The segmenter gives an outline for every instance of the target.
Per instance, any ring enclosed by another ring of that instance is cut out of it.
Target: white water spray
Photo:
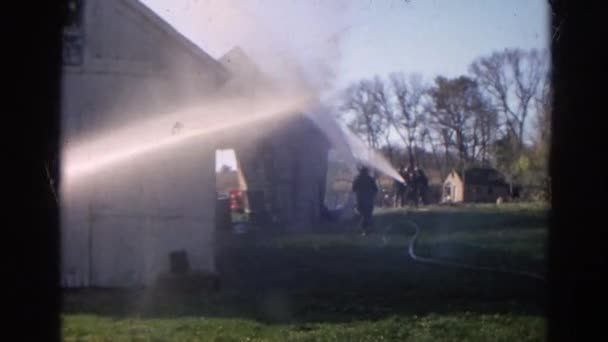
[[[236,128],[254,124],[262,120],[281,117],[293,114],[300,108],[304,106],[305,101],[303,97],[292,96],[278,100],[274,98],[262,100],[254,107],[264,109],[255,111],[248,100],[232,99],[190,109],[144,121],[135,123],[124,129],[107,133],[95,138],[79,143],[73,143],[65,149],[64,154],[63,176],[67,183],[78,181],[98,171],[149,153],[172,147],[177,147],[196,138],[202,138]]]
[[[99,135],[82,142],[72,142],[64,151],[63,177],[67,183],[73,183],[106,168],[129,161],[137,157],[169,148],[176,148],[197,138],[204,138],[239,127],[251,129],[251,125],[258,124],[264,120],[284,117],[305,111],[309,117],[329,139],[335,149],[349,157],[352,165],[360,163],[399,181],[404,181],[397,172],[382,155],[368,147],[346,127],[338,122],[330,109],[324,108],[308,111],[310,107],[309,97],[300,95],[278,96],[274,94],[260,94],[252,104],[251,99],[230,97],[177,112],[134,123],[126,128]],[[263,131],[265,125],[260,125],[255,130]]]
[[[318,111],[307,112],[311,119],[324,133],[330,140],[335,150],[341,155],[347,158],[348,163],[354,168],[357,163],[362,164],[398,181],[404,182],[403,179],[391,164],[379,153],[368,146],[347,127],[343,124],[337,121],[331,110],[326,107]]]
[[[403,183],[405,182],[404,180],[390,163],[379,153],[364,144],[362,140],[355,135],[348,129],[344,127],[344,132],[351,149],[351,151],[357,160],[358,160],[363,164],[384,174],[394,179]]]

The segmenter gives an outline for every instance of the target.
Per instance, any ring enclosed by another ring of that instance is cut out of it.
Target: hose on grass
[[[408,247],[408,255],[415,261],[422,263],[443,266],[453,267],[472,270],[507,274],[517,276],[521,276],[535,279],[536,280],[545,281],[544,277],[538,274],[530,272],[506,270],[496,268],[472,265],[423,257],[418,256],[415,252],[415,247],[420,234],[420,226],[411,220],[408,220],[409,225],[415,229],[415,233],[410,240]]]

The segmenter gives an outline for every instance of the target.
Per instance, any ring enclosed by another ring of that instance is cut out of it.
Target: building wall
[[[298,139],[292,140],[293,144],[293,159],[298,172],[298,177],[294,180],[298,183],[298,191],[294,192],[293,200],[296,202],[296,211],[294,217],[297,224],[293,229],[299,229],[309,227],[319,221],[321,208],[323,204],[326,188],[326,179],[328,167],[328,152],[329,146],[322,133],[316,128],[312,122],[304,118],[299,118],[293,125],[300,129]]]
[[[66,85],[77,82],[80,87],[73,87],[64,94],[70,97],[68,105],[76,106],[66,108],[67,112],[72,115],[66,128],[69,136],[118,126],[139,119],[162,115],[200,101],[207,95],[212,95],[228,76],[218,63],[201,51],[199,55],[184,46],[189,43],[180,41],[179,35],[166,33],[174,30],[167,24],[158,20],[152,12],[136,0],[84,0],[84,36],[83,64],[65,68]]]
[[[169,252],[176,250],[187,250],[193,270],[214,271],[213,243],[215,196],[214,142],[200,139],[178,149],[162,150],[105,169],[77,182],[64,179],[62,187],[62,284],[69,287],[88,286],[115,287],[149,285],[161,274],[169,271]],[[101,131],[111,131],[137,121],[162,115],[201,100],[222,82],[224,75],[210,57],[187,48],[175,34],[168,33],[166,24],[159,21],[135,0],[85,0],[83,23],[83,59],[81,64],[64,67],[62,104],[63,142],[66,148]]]
[[[323,203],[326,185],[328,144],[323,135],[310,120],[302,114],[295,113],[267,121],[257,122],[252,128],[255,132],[244,131],[240,134],[232,133],[223,136],[233,136],[232,140],[224,138],[226,145],[234,148],[246,182],[251,210],[266,211],[270,218],[284,224],[289,229],[304,229],[320,219],[320,209]]]
[[[458,203],[463,202],[464,198],[464,185],[461,178],[455,173],[451,172],[447,177],[444,183],[444,189],[447,185],[451,185],[450,202]],[[445,189],[443,196],[445,199]]]
[[[504,185],[467,185],[465,192],[465,202],[495,202],[498,197],[506,198],[509,194],[508,186]]]

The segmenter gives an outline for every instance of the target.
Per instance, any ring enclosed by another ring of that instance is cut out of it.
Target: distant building
[[[446,178],[443,184],[442,198],[443,202],[460,203],[464,202],[468,203],[475,202],[495,202],[499,197],[506,198],[509,196],[510,188],[503,175],[498,171],[492,168],[470,168],[464,171],[464,176],[459,172],[455,170],[451,171]]]

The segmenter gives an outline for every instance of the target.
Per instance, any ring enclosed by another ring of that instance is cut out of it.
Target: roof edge
[[[224,81],[228,78],[229,72],[221,63],[181,33],[153,10],[139,0],[118,0],[130,7],[142,16],[159,30],[173,38],[188,52],[198,58],[213,65],[224,74]]]

